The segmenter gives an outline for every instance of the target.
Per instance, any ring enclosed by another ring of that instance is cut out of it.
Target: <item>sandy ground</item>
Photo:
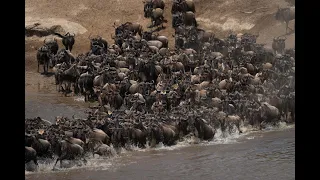
[[[26,0],[25,3],[26,26],[37,22],[51,24],[59,24],[67,32],[76,33],[76,40],[72,54],[76,54],[87,52],[89,48],[89,42],[88,38],[90,34],[94,35],[98,34],[107,39],[111,44],[111,34],[114,34],[113,22],[122,23],[129,21],[134,22],[138,22],[143,25],[144,29],[149,25],[150,20],[143,17],[143,5],[142,0],[43,0]],[[283,7],[287,6],[286,0],[194,0],[196,8],[196,18],[201,28],[212,31],[219,37],[225,36],[228,32],[233,31],[237,33],[242,32],[247,32],[255,34],[259,34],[258,43],[264,43],[270,47],[273,37],[279,36],[285,34],[285,24],[278,22],[273,18],[278,6]],[[53,77],[44,77],[37,72],[36,51],[43,43],[44,37],[33,37],[25,37],[26,93],[36,93],[40,91],[55,92],[55,87],[53,84]],[[164,14],[168,22],[164,26],[168,27],[158,33],[169,37],[169,47],[173,47],[174,43],[172,35],[174,31],[171,27],[171,0],[164,0],[166,5]],[[286,48],[294,48],[295,34],[287,35]],[[62,47],[61,39],[58,37],[59,46]],[[293,28],[293,22],[289,25]]]

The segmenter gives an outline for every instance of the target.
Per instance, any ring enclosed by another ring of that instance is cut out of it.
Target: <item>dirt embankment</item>
[[[26,0],[25,10],[26,14],[26,27],[38,23],[44,26],[51,26],[60,25],[59,30],[63,33],[69,32],[76,33],[76,40],[73,51],[75,55],[82,53],[87,52],[89,48],[89,42],[88,38],[90,34],[94,35],[98,34],[107,39],[111,44],[112,40],[110,35],[114,33],[113,23],[123,23],[128,21],[133,22],[138,22],[143,25],[144,29],[149,25],[150,19],[143,18],[143,5],[142,0],[77,0]],[[194,0],[196,8],[196,18],[201,28],[213,31],[218,37],[224,37],[231,29],[235,32],[247,32],[259,34],[258,43],[266,43],[269,47],[273,37],[279,36],[285,34],[285,25],[275,20],[274,15],[278,6],[284,7],[289,4],[284,0]],[[45,37],[30,36],[25,38],[25,64],[28,75],[26,77],[26,85],[28,90],[37,89],[38,84],[53,84],[52,78],[39,78],[42,76],[34,75],[37,71],[36,54],[36,49],[42,45]],[[168,47],[174,47],[174,40],[172,36],[175,32],[171,27],[171,12],[172,0],[164,0],[166,5],[164,16],[169,21],[165,24],[166,28],[159,33],[168,37],[170,41]],[[286,37],[286,47],[290,48],[294,47],[294,33]],[[59,46],[63,47],[59,37]],[[293,21],[289,26],[293,27]]]

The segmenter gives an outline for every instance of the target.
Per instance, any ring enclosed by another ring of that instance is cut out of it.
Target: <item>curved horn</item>
[[[91,40],[91,34],[90,32],[88,39]]]

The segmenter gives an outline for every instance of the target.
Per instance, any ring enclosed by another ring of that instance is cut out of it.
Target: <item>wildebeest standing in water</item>
[[[37,158],[37,154],[35,150],[31,147],[29,147],[25,146],[25,163],[27,163],[31,161],[32,161],[38,166]]]
[[[37,54],[38,67],[38,71],[39,73],[39,68],[40,64],[43,65],[44,70],[44,74],[47,74],[49,66],[50,60],[51,60],[50,55],[49,47],[46,45],[44,45],[38,49]]]
[[[58,157],[53,167],[54,170],[58,161],[60,161],[60,168],[62,165],[62,160],[72,160],[78,158],[83,159],[84,163],[88,162],[87,161],[84,156],[84,151],[82,147],[80,145],[72,143],[67,140],[63,140],[59,142],[57,147]]]
[[[288,27],[288,25],[290,21],[295,19],[295,7],[291,7],[287,8],[278,8],[278,10],[275,15],[276,20],[283,21],[286,23],[286,35],[287,33],[288,28],[292,30],[291,28]],[[295,30],[295,26],[294,24],[294,28],[293,30]]]
[[[62,37],[62,42],[66,49],[67,51],[68,49],[71,53],[72,49],[72,48],[75,42],[75,34],[73,35],[72,36],[69,32],[64,35],[64,36],[58,33],[53,33],[56,35],[60,37],[61,39]]]

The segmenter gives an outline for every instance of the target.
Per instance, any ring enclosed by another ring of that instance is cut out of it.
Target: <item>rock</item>
[[[77,23],[68,21],[68,20],[57,18],[49,18],[45,19],[33,17],[26,17],[25,20],[25,34],[27,37],[34,36],[34,35],[40,37],[46,36],[50,35],[54,33],[59,33],[64,34],[68,32],[76,34],[82,34],[86,32],[88,30],[84,28],[84,27]]]

